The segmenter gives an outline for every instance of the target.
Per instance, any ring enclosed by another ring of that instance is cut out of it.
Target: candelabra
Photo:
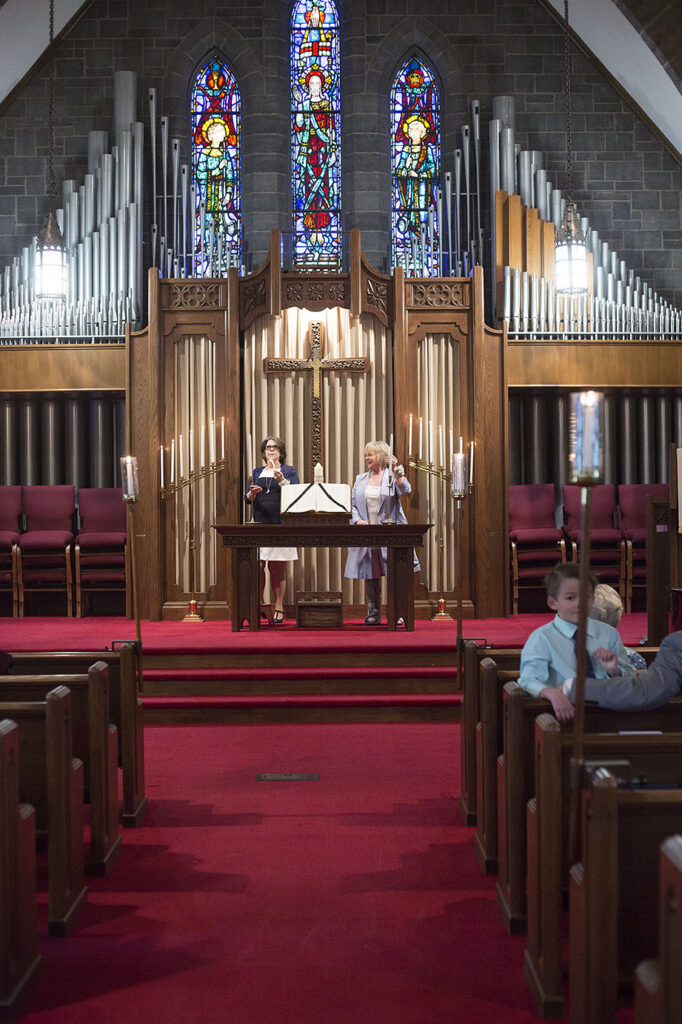
[[[164,485],[162,474],[160,494],[162,500],[181,493],[187,488],[188,500],[189,545],[190,553],[189,568],[190,598],[188,605],[188,611],[182,621],[195,623],[203,621],[198,609],[195,591],[198,574],[196,564],[197,551],[194,521],[194,487],[197,482],[214,476],[225,467],[227,460],[223,457],[196,470],[190,469],[187,476],[180,475],[178,480],[172,480],[168,485]],[[161,454],[163,463],[163,448]]]

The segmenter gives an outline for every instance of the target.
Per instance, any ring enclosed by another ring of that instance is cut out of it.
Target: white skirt
[[[293,547],[261,547],[259,550],[259,557],[261,561],[291,561],[298,560],[297,548]]]

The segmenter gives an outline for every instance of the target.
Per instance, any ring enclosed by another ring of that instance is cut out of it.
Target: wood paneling
[[[57,345],[0,346],[0,392],[83,391],[124,390],[126,377],[126,350],[124,344],[76,344],[61,344]]]
[[[606,342],[587,340],[562,342],[522,341],[509,341],[507,351],[508,387],[525,386],[561,386],[574,388],[627,387],[669,387],[682,382],[682,345],[670,342],[618,340]]]

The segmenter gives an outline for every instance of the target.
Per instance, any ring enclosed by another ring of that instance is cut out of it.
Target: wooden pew
[[[527,804],[527,882],[528,942],[524,958],[526,975],[540,1015],[544,1017],[561,1017],[563,1010],[562,936],[563,896],[568,881],[571,790],[570,772],[573,738],[571,732],[562,732],[560,724],[552,715],[542,714],[535,719],[535,795]],[[620,735],[616,733],[586,733],[584,739],[585,761],[603,763],[628,762],[632,779],[645,778],[649,783],[662,784],[682,781],[682,732],[659,734]]]
[[[502,747],[502,721],[499,691],[504,682],[515,679],[518,675],[518,666],[502,672],[495,661],[488,657],[480,660],[479,673],[479,706],[480,718],[475,731],[477,814],[475,847],[479,861],[486,873],[495,873],[498,869],[498,831],[497,756]]]
[[[582,808],[582,860],[571,867],[569,885],[569,911],[570,951],[569,972],[570,1024],[617,1024],[619,983],[632,980],[635,964],[656,952],[658,939],[658,849],[663,840],[678,829],[682,818],[682,789],[627,791],[620,789],[613,775],[602,768],[588,773]]]
[[[35,814],[33,806],[20,802],[18,728],[14,722],[6,719],[0,721],[0,834],[3,838],[0,848],[0,1017],[14,1016],[36,977],[41,961],[38,947],[36,901],[35,844]]]
[[[17,725],[19,748],[19,787],[21,798],[35,808],[36,829],[45,835],[47,842],[48,881],[48,928],[51,935],[68,935],[85,904],[87,896],[84,873],[83,811],[83,763],[72,756],[72,696],[68,688],[60,685],[47,692],[44,700],[18,701],[0,701],[0,715],[11,719]],[[35,880],[35,847],[32,862],[26,864],[26,870],[31,869]]]
[[[95,660],[105,662],[109,670],[109,721],[118,728],[118,761],[122,774],[122,803],[121,822],[124,827],[136,827],[143,817],[147,808],[144,773],[144,741],[141,693],[143,686],[141,663],[136,643],[123,643],[116,651],[38,652],[12,652],[14,674],[28,675],[39,674],[84,674]]]
[[[91,858],[88,869],[98,874],[106,874],[120,850],[120,837],[118,829],[117,728],[109,723],[108,668],[103,662],[95,662],[84,675],[22,676],[15,675],[0,677],[0,700],[40,700],[53,687],[60,684],[68,687],[72,691],[73,703],[72,723],[74,755],[83,761],[86,797],[90,805]]]
[[[635,1024],[674,1024],[682,1019],[682,835],[674,835],[663,841],[660,851],[659,892],[659,942],[657,959],[645,961],[637,966],[635,979]]]
[[[504,836],[499,841],[499,873],[497,885],[497,898],[507,930],[512,934],[524,934],[526,927],[526,899],[525,890],[527,850],[526,841],[526,804],[534,795],[534,723],[538,713],[552,713],[551,703],[542,699],[529,697],[513,682],[503,686],[503,719],[504,753],[498,759],[498,831]],[[663,708],[642,712],[618,712],[587,705],[585,711],[585,732],[617,732],[623,729],[682,732],[682,699],[677,699]]]
[[[463,695],[461,715],[461,736],[460,745],[461,767],[461,790],[459,804],[461,818],[466,825],[473,826],[477,823],[476,727],[480,719],[479,678],[481,661],[486,657],[493,657],[499,669],[518,669],[520,658],[520,649],[497,649],[481,647],[472,639],[464,642],[463,671]]]

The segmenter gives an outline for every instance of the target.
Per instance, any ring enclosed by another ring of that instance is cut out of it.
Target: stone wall
[[[562,29],[536,0],[442,0],[437,5],[414,0],[339,0],[342,40],[343,228],[360,227],[368,258],[380,269],[388,270],[390,170],[387,105],[392,77],[401,61],[414,48],[434,65],[442,84],[444,166],[452,168],[452,150],[461,144],[461,125],[470,121],[470,100],[480,99],[484,157],[493,96],[507,93],[516,97],[517,142],[545,153],[548,172],[557,187],[566,186]],[[87,131],[112,128],[114,72],[127,69],[138,73],[138,118],[147,122],[147,88],[157,87],[160,112],[171,116],[171,134],[186,135],[188,85],[198,64],[216,47],[237,75],[243,98],[243,206],[248,265],[256,268],[266,253],[271,228],[290,229],[288,25],[290,4],[281,0],[209,0],[94,0],[82,18],[56,46],[55,112],[57,181],[74,177],[80,184],[87,162]],[[580,211],[623,260],[663,296],[682,307],[682,167],[594,66],[574,50],[573,101],[573,139],[576,198]],[[0,113],[0,267],[5,265],[36,232],[45,213],[47,149],[47,80],[44,66]],[[487,158],[482,179],[482,206],[489,221]]]

